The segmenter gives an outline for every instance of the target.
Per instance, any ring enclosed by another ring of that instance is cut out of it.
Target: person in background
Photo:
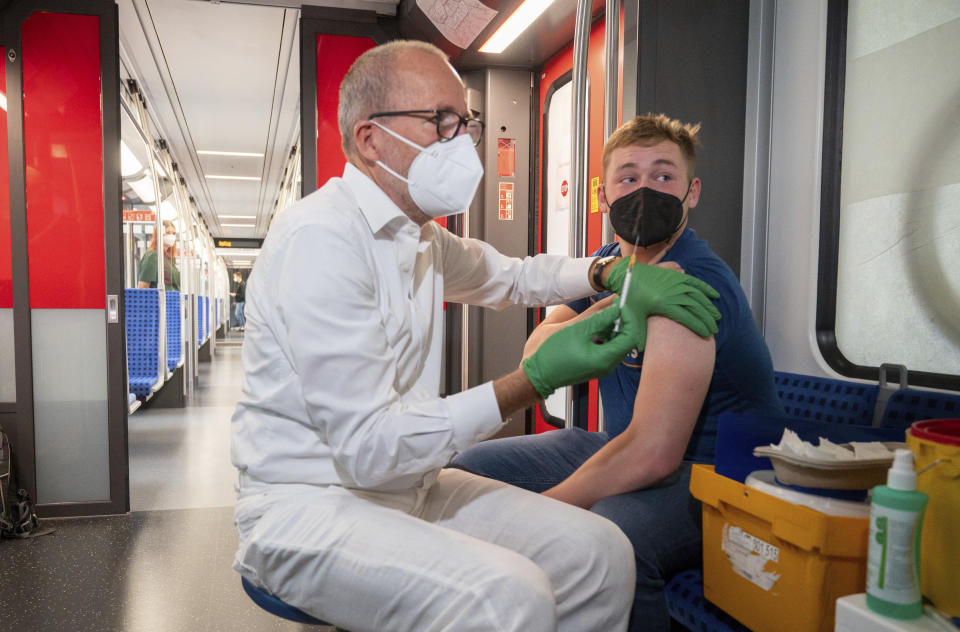
[[[162,220],[164,230],[162,238],[163,244],[164,282],[166,290],[180,290],[180,273],[176,265],[176,258],[178,257],[176,228],[173,222],[166,220]],[[157,288],[158,271],[157,232],[153,235],[147,251],[141,259],[139,265],[138,288]]]
[[[334,178],[276,217],[247,281],[243,392],[232,419],[232,461],[240,473],[235,518],[240,540],[234,566],[248,581],[313,616],[354,632],[445,630],[460,632],[616,632],[625,630],[635,578],[629,542],[611,521],[570,505],[462,471],[442,469],[454,455],[503,428],[503,419],[554,389],[610,372],[638,342],[646,314],[678,309],[676,316],[708,335],[716,326],[703,283],[675,271],[639,265],[629,286],[631,302],[622,310],[615,306],[551,336],[519,367],[499,378],[455,394],[440,397],[444,300],[498,309],[513,305],[557,304],[599,292],[611,270],[593,260],[544,255],[522,259],[507,257],[482,241],[457,237],[432,220],[466,210],[484,173],[477,151],[484,124],[470,117],[462,82],[441,50],[421,42],[396,41],[368,50],[356,60],[340,85],[338,119],[346,162],[342,178]]]
[[[714,303],[722,316],[715,336],[703,338],[665,317],[650,317],[646,349],[632,350],[612,373],[599,380],[607,431],[592,433],[575,428],[484,442],[465,451],[454,460],[453,466],[527,489],[590,510],[615,522],[631,540],[635,554],[637,583],[630,624],[632,632],[670,630],[671,623],[662,589],[673,574],[701,564],[701,507],[688,491],[692,462],[714,462],[717,417],[725,411],[784,414],[775,389],[771,357],[734,272],[687,225],[689,211],[699,203],[702,182],[695,175],[698,125],[687,125],[662,115],[638,117],[620,127],[607,141],[601,158],[604,182],[598,193],[601,211],[609,214],[617,238],[594,253],[602,257],[636,254],[637,265],[673,262],[718,290]],[[555,308],[532,333],[523,352],[527,357],[555,333],[581,321],[619,299],[605,292]],[[613,270],[608,286],[616,289],[628,263],[622,259]]]
[[[236,284],[234,295],[235,301],[235,312],[237,328],[243,332],[245,325],[245,317],[244,312],[246,288],[246,284],[240,272],[235,270],[234,275],[234,281]]]

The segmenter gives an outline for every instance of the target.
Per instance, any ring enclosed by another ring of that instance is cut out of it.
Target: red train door
[[[540,93],[539,97],[538,178],[537,236],[538,252],[568,254],[571,196],[570,186],[573,46],[570,45],[546,62],[539,74]],[[589,191],[587,230],[587,252],[591,253],[602,245],[602,220],[597,201],[597,191],[601,177],[601,157],[604,140],[603,122],[604,68],[604,20],[600,19],[592,26],[589,39],[588,62],[588,153],[587,168]],[[534,430],[538,433],[554,429],[559,420],[570,419],[574,425],[593,431],[597,429],[599,400],[596,379],[587,385],[557,391],[537,411]],[[538,321],[548,312],[542,309]],[[547,422],[546,416],[552,418],[553,424]]]

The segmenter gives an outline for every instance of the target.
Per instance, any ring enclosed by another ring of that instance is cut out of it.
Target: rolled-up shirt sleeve
[[[588,280],[588,272],[594,258],[572,258],[558,255],[540,254],[531,257],[519,258],[506,256],[487,243],[474,239],[460,238],[441,228],[429,227],[436,234],[435,239],[441,249],[444,280],[444,296],[446,300],[499,309],[513,305],[538,306],[559,304],[596,293]]]
[[[344,484],[371,488],[421,475],[448,463],[455,453],[496,432],[502,425],[491,383],[445,398],[414,389],[398,393],[398,367],[402,361],[388,339],[389,333],[377,295],[377,277],[371,258],[363,255],[356,246],[343,242],[343,233],[325,231],[322,224],[302,227],[289,241],[279,270],[278,313],[283,337],[288,340],[291,363],[298,378],[309,419],[331,451],[338,474]]]

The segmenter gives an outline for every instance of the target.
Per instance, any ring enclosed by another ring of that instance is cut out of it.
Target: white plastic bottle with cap
[[[872,491],[866,596],[867,607],[880,614],[897,619],[912,619],[920,617],[923,611],[920,581],[920,547],[923,516],[928,499],[928,495],[917,490],[917,476],[914,470],[913,454],[910,450],[898,449],[895,453],[894,462],[888,473],[887,484],[874,487]]]

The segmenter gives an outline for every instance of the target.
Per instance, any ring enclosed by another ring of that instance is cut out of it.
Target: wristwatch
[[[605,287],[603,281],[603,272],[606,267],[618,260],[618,257],[610,255],[612,256],[599,257],[593,261],[591,278],[590,280],[593,287],[599,292],[605,291]]]

